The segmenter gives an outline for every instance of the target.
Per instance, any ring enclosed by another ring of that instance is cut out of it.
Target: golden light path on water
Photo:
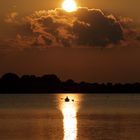
[[[63,116],[63,123],[64,135],[64,139],[62,140],[76,140],[77,138],[77,113],[79,106],[79,102],[80,96],[72,94],[66,94],[68,95],[62,94],[64,95],[60,95],[61,100],[60,103],[60,108],[62,112]],[[65,100],[63,100],[67,97],[65,96],[68,96],[70,100],[69,102],[65,102]],[[71,100],[75,99],[74,100],[74,101]]]

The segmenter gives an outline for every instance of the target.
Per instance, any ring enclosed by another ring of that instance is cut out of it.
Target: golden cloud
[[[37,48],[41,47],[45,48],[50,47],[105,47],[112,46],[117,44],[121,44],[123,42],[127,42],[127,38],[129,38],[130,31],[132,31],[131,27],[130,27],[133,20],[129,18],[115,17],[111,14],[108,15],[104,14],[104,12],[99,9],[89,9],[86,7],[81,7],[76,10],[76,11],[69,13],[60,8],[58,8],[54,10],[49,10],[35,11],[32,15],[26,16],[22,19],[22,23],[20,19],[21,24],[18,23],[16,29],[17,27],[17,34],[16,39],[17,45],[25,46],[32,47],[36,46]],[[9,23],[11,23],[15,24],[15,19],[18,14],[14,13],[9,16],[8,17],[6,21]],[[133,39],[134,39],[139,37],[133,37]],[[135,36],[135,33],[132,35]],[[20,40],[19,38],[20,35]]]

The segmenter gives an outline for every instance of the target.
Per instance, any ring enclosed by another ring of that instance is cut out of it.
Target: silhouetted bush
[[[4,74],[1,79],[3,81],[5,81],[10,82],[8,81],[12,82],[20,80],[19,79],[18,75],[17,75],[13,73],[6,73],[8,74]]]

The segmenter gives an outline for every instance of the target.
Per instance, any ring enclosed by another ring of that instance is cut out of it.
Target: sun
[[[77,9],[77,2],[76,4],[75,0],[64,0],[63,4],[62,2],[62,7],[65,11],[70,12],[76,11]]]

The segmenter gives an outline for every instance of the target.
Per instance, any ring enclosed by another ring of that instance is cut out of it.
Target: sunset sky
[[[139,10],[140,1],[138,0],[88,0],[75,0],[78,6],[76,10],[72,12],[68,12],[61,8],[64,0],[25,0],[21,1],[17,0],[1,0],[0,5],[0,75],[9,72],[13,72],[20,75],[25,74],[29,74],[42,75],[47,73],[50,74],[56,74],[60,79],[65,80],[70,78],[76,81],[99,82],[140,82],[140,8]]]

